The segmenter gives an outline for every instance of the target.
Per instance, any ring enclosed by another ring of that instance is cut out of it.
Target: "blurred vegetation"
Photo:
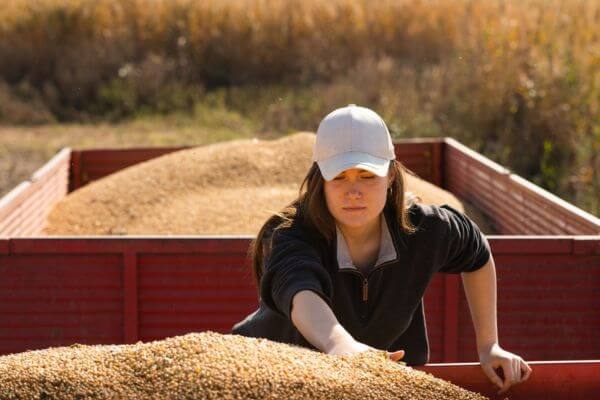
[[[13,0],[0,7],[0,121],[5,124],[92,123],[121,121],[142,116],[178,113],[197,115],[198,107],[239,115],[260,131],[286,133],[295,130],[315,130],[320,119],[334,108],[350,103],[371,107],[383,116],[395,137],[452,136],[548,190],[596,215],[600,214],[600,20],[600,2],[580,0],[499,0],[463,1],[441,0],[333,0],[329,1],[255,0],[216,1],[170,0]]]

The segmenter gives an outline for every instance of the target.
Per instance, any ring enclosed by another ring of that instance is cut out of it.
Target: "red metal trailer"
[[[39,236],[52,205],[71,191],[118,170],[181,148],[64,150],[0,201],[0,355],[72,343],[100,344],[148,341],[191,332],[210,330],[227,333],[232,325],[257,307],[257,301],[246,253],[251,236],[203,236],[47,237]],[[549,398],[550,389],[557,398],[595,397],[600,385],[600,295],[600,220],[534,185],[450,138],[395,141],[397,158],[423,178],[454,193],[459,199],[469,201],[488,217],[499,234],[487,236],[496,262],[498,282],[498,321],[501,346],[533,362],[535,373],[529,382],[511,391],[511,398]],[[474,333],[459,276],[441,274],[433,279],[425,296],[425,308],[432,363],[451,363],[476,361]],[[422,368],[467,387],[492,395],[492,388],[477,364],[430,364]]]

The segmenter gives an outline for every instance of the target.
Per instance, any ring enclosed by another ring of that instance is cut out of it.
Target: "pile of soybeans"
[[[311,132],[300,132],[274,140],[247,139],[224,142],[182,150],[137,164],[93,182],[73,192],[56,204],[48,217],[44,233],[50,235],[256,235],[265,221],[292,201],[298,196],[300,185],[312,163],[312,149],[317,136]],[[413,175],[407,174],[407,190],[419,196],[425,204],[448,204],[464,212],[464,207],[457,198],[450,193]],[[487,233],[479,220],[467,210],[467,214]]]
[[[428,399],[486,399],[480,395],[466,390],[426,373],[388,360],[384,351],[374,350],[350,356],[333,356],[303,348],[261,339],[207,332],[189,334],[152,342],[127,345],[76,345],[26,352],[0,357],[0,399],[7,399],[226,399]]]

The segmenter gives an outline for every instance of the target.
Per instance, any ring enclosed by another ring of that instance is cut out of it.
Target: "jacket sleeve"
[[[464,272],[471,272],[479,269],[485,265],[489,259],[491,254],[489,243],[477,225],[464,214],[448,205],[442,205],[440,210],[446,225],[446,236],[445,243],[447,247],[446,256],[443,263],[441,264],[439,272],[456,274]]]
[[[324,267],[316,248],[298,232],[294,232],[290,229],[279,229],[273,234],[272,245],[269,252],[269,256],[265,258],[263,275],[260,284],[261,299],[269,308],[291,320],[291,314],[292,300],[295,294],[302,290],[310,290],[318,294],[331,308],[332,284],[331,277]]]

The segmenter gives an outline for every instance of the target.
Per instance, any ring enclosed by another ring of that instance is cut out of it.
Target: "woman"
[[[405,199],[404,167],[395,158],[394,148],[385,122],[372,110],[352,104],[327,114],[319,126],[313,151],[313,164],[301,186],[299,197],[279,215],[274,215],[265,223],[251,247],[255,278],[259,286],[259,309],[234,326],[233,333],[303,346],[336,355],[347,355],[374,348],[387,350],[392,361],[402,360],[409,365],[422,365],[428,362],[429,352],[422,299],[426,287],[436,272],[461,274],[476,333],[478,355],[484,372],[503,394],[511,385],[527,380],[532,370],[522,358],[500,348],[497,334],[495,269],[488,242],[475,224],[463,214],[449,206],[424,205]],[[500,365],[503,371],[504,381],[494,372]]]

